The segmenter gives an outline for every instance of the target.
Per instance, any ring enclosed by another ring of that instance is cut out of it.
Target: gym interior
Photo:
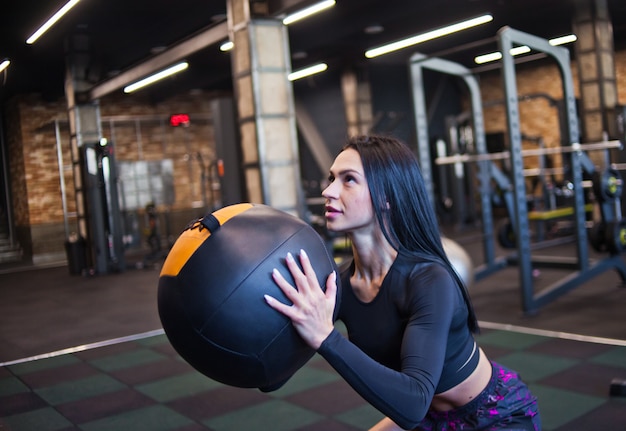
[[[154,2],[24,0],[1,6],[6,18],[0,35],[0,429],[29,430],[366,430],[382,417],[316,355],[280,389],[270,393],[225,385],[203,376],[181,358],[166,339],[157,309],[159,274],[167,254],[189,221],[238,202],[262,203],[294,215],[314,227],[339,263],[350,254],[346,239],[325,231],[321,193],[330,164],[349,134],[393,134],[415,149],[454,265],[466,281],[482,329],[478,341],[491,358],[518,370],[538,397],[544,430],[626,430],[626,231],[622,178],[626,163],[626,4],[620,0],[529,0],[523,2],[444,0],[435,3],[394,0],[246,0]],[[133,84],[173,65],[176,73],[135,90]],[[61,18],[40,36],[35,31],[58,11]],[[315,5],[318,12],[297,20],[298,14]]]

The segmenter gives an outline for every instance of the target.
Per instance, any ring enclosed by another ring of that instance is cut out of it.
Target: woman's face
[[[376,224],[370,195],[361,159],[359,153],[353,149],[346,149],[338,155],[330,169],[329,186],[323,190],[322,195],[326,199],[325,216],[328,230],[338,232],[352,232],[359,229],[372,227]]]

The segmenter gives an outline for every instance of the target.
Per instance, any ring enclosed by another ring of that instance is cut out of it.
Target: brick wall
[[[58,120],[60,135],[65,196],[68,213],[73,214],[76,208],[69,145],[69,134],[65,101],[47,102],[35,94],[15,98],[7,110],[8,157],[10,170],[12,205],[18,239],[26,254],[31,256],[36,263],[64,258],[64,241],[66,237],[55,129],[55,120]],[[103,135],[113,142],[116,161],[134,161],[172,159],[174,168],[175,202],[167,209],[173,231],[179,232],[190,217],[204,211],[201,181],[201,171],[198,154],[206,164],[215,158],[213,127],[210,117],[209,96],[201,93],[192,96],[186,95],[155,104],[137,97],[120,96],[106,97],[100,100]],[[174,113],[188,113],[192,119],[189,127],[170,127],[169,115]],[[69,217],[69,232],[76,230],[75,218]],[[158,208],[162,213],[166,208]],[[139,221],[144,221],[140,214]]]
[[[547,148],[561,146],[561,139],[558,108],[551,103],[550,98],[561,102],[563,98],[562,81],[559,70],[555,63],[547,61],[541,61],[518,66],[516,71],[518,93],[522,98],[519,103],[520,127],[522,134],[542,137]],[[503,100],[503,92],[500,71],[480,75],[480,85],[482,97],[486,106],[484,110],[485,129],[487,133],[506,132],[506,123],[505,108],[502,103],[496,103]],[[626,51],[615,52],[616,73],[619,104],[626,105]],[[579,96],[577,65],[573,62],[570,68],[572,74],[575,97]],[[525,162],[525,167],[532,168],[538,165],[538,158],[527,158]],[[556,166],[563,166],[560,155],[556,155],[552,157]],[[532,142],[523,141],[523,148],[537,148]],[[543,94],[548,97],[538,97]]]

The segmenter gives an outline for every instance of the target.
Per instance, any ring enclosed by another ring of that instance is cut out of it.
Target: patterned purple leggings
[[[541,423],[536,399],[517,373],[499,364],[492,362],[493,371],[491,379],[485,390],[469,403],[455,410],[443,412],[430,411],[420,425],[415,431],[448,431],[471,430],[493,431],[497,430],[520,431],[541,431]]]

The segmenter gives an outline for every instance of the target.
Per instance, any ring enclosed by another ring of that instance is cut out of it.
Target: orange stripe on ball
[[[181,269],[200,246],[212,233],[207,229],[197,229],[193,228],[184,231],[176,241],[169,253],[165,261],[161,271],[160,276],[177,276]],[[221,226],[229,220],[237,215],[242,213],[253,207],[254,205],[245,203],[228,206],[214,212],[213,215],[219,222]]]
[[[235,217],[235,216],[244,212],[253,207],[253,204],[245,203],[240,203],[242,204],[237,204],[225,207],[214,212],[213,215],[217,218],[221,226],[225,223],[231,218]]]

